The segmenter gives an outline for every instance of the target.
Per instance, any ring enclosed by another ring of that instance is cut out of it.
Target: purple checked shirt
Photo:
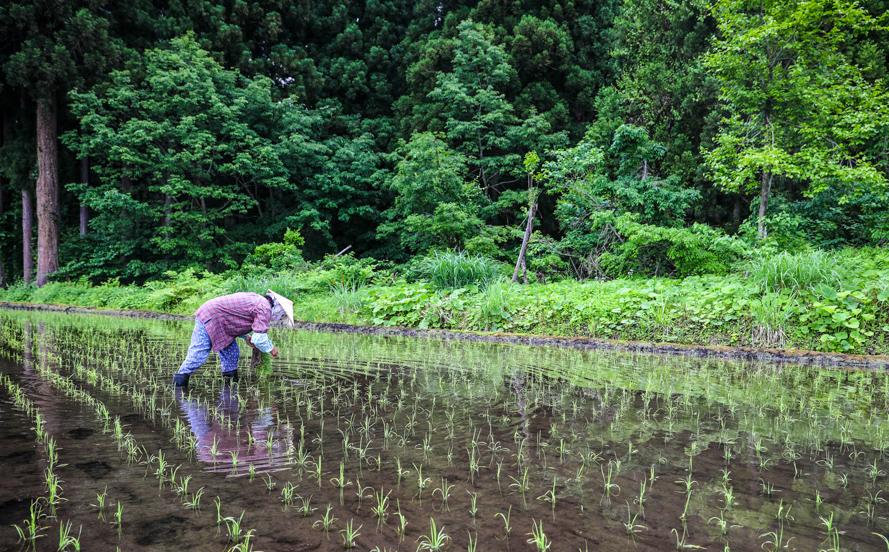
[[[218,352],[231,344],[234,339],[252,332],[265,334],[269,328],[271,316],[271,307],[268,300],[264,296],[254,293],[242,292],[223,296],[213,299],[203,304],[195,313],[196,319],[203,323],[210,338],[213,351]]]

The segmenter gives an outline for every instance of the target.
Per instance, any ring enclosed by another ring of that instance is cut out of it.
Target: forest
[[[295,294],[303,317],[368,323],[582,334],[871,352],[888,350],[889,243],[889,23],[885,0],[658,0],[281,2],[277,1],[8,1],[0,7],[0,112],[0,288],[0,299],[186,311],[212,293],[277,285]]]

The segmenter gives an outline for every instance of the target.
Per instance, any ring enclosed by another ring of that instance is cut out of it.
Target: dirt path
[[[563,347],[586,350],[607,350],[755,361],[873,369],[889,369],[889,355],[857,355],[794,349],[763,349],[744,347],[608,340],[585,337],[572,337],[494,333],[396,327],[362,326],[339,323],[296,322],[293,329],[327,332],[382,336],[397,336],[473,342]],[[22,303],[0,302],[0,309],[98,315],[163,320],[191,320],[190,316],[179,315],[150,311],[93,309],[80,307]]]

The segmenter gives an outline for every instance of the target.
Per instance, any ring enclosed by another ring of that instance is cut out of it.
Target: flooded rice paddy
[[[169,382],[188,346],[191,324],[55,314],[0,312],[0,550],[56,550],[67,535],[67,549],[98,550],[243,550],[480,551],[749,550],[887,550],[889,526],[887,479],[889,380],[886,373],[628,354],[292,331],[272,332],[281,352],[269,373],[256,374],[243,350],[240,382],[224,387],[215,359],[206,365],[185,392],[174,391]]]

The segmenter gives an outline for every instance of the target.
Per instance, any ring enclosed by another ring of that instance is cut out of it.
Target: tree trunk
[[[517,282],[520,272],[525,266],[525,258],[528,245],[531,235],[533,227],[533,221],[537,205],[536,199],[530,205],[524,234],[518,258],[515,267],[512,279],[513,283]]]
[[[33,217],[31,193],[29,189],[23,188],[21,193],[22,201],[22,253],[23,280],[25,284],[31,283],[33,270],[32,239],[33,235]]]
[[[90,216],[88,208],[81,200],[79,212],[79,233],[81,237],[85,237],[87,235],[89,219]],[[89,186],[89,161],[88,157],[84,157],[80,162],[81,181],[85,186]]]
[[[761,177],[761,184],[760,199],[758,211],[758,237],[761,241],[767,237],[767,230],[765,222],[765,218],[772,180],[772,174],[768,172],[764,171]]]
[[[0,288],[5,287],[6,281],[5,258],[3,253],[0,253]],[[0,219],[1,221],[5,212],[4,190],[0,186]]]
[[[58,156],[56,99],[52,98],[37,101],[36,120],[38,175],[36,191],[38,234],[37,286],[42,286],[47,283],[49,276],[58,270],[59,224]]]

